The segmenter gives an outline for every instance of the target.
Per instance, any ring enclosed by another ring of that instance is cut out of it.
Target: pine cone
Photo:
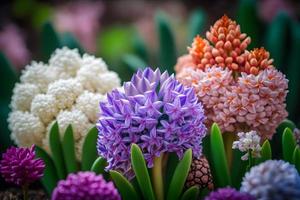
[[[213,180],[208,161],[204,156],[201,156],[200,159],[193,159],[191,166],[185,185],[187,188],[191,187],[195,185],[199,186],[199,188],[208,188],[209,190],[213,190],[214,186],[213,184]]]

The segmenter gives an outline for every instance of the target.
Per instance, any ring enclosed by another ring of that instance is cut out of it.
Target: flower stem
[[[23,200],[28,200],[28,185],[26,184],[22,186],[23,198]]]
[[[164,198],[163,180],[163,175],[162,171],[163,165],[163,155],[162,153],[160,157],[155,157],[154,160],[154,167],[152,169],[152,178],[154,185],[153,183],[155,193],[157,198],[157,200],[163,200]]]
[[[251,168],[253,164],[252,150],[249,150],[248,153],[249,157],[248,158],[249,162],[247,167],[247,171],[249,171]]]

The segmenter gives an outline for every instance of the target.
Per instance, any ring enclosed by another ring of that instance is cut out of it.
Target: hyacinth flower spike
[[[107,170],[116,170],[120,172],[130,179],[134,177],[130,161],[130,152],[131,144],[134,143],[138,145],[142,152],[148,168],[152,168],[155,189],[159,199],[163,199],[163,164],[168,157],[167,154],[173,152],[181,158],[186,150],[192,149],[194,157],[199,158],[201,155],[201,141],[206,133],[206,129],[203,123],[205,119],[202,106],[198,101],[193,88],[184,86],[175,79],[173,75],[169,76],[167,72],[161,73],[159,69],[153,70],[147,67],[144,71],[140,70],[133,76],[130,82],[123,83],[123,91],[117,89],[107,94],[107,102],[100,102],[101,115],[97,124],[99,132],[98,139],[98,151],[100,156],[106,159],[108,163]]]
[[[43,175],[44,169],[45,169],[45,165],[42,159],[36,159],[35,157],[34,144],[29,148],[24,148],[26,147],[21,148],[13,147],[9,148],[5,153],[3,153],[2,159],[0,163],[0,171],[2,176],[8,183],[12,183],[18,186],[21,186],[23,191],[23,196],[24,200],[28,199],[28,189],[29,185],[35,181],[40,179]]]

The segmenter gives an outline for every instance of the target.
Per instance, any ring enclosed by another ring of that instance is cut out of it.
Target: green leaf
[[[75,153],[75,147],[74,143],[73,130],[71,125],[69,125],[66,130],[64,135],[63,138],[62,144],[65,161],[65,165],[68,173],[70,173],[75,172],[79,170],[78,164],[76,160]]]
[[[62,147],[60,139],[59,129],[58,124],[56,121],[52,127],[51,127],[49,139],[50,147],[51,150],[54,163],[57,170],[58,176],[60,179],[64,179],[66,176],[66,171],[64,163],[64,159]]]
[[[282,140],[282,141],[283,159],[291,163],[293,162],[293,152],[296,146],[296,143],[292,130],[288,128],[286,128],[283,133]]]
[[[140,199],[137,194],[134,188],[130,182],[122,175],[119,172],[112,170],[111,169],[110,174],[112,179],[121,195],[123,200],[136,200]]]
[[[43,58],[46,62],[50,57],[51,55],[55,50],[56,49],[62,47],[61,42],[59,36],[56,32],[54,28],[50,22],[46,22],[43,26],[42,28],[41,39],[41,50]]]
[[[212,162],[212,167],[214,174],[213,175],[215,182],[216,187],[224,187],[230,185],[231,183],[228,167],[227,160],[225,154],[225,150],[223,141],[220,129],[216,123],[214,123],[211,128],[211,133],[210,140],[211,146],[210,144],[211,150],[211,155],[213,163]]]
[[[176,168],[179,163],[179,159],[176,153],[174,152],[170,153],[167,154],[168,157],[166,170],[165,181],[164,193],[167,194],[168,190],[168,187],[166,186],[169,186],[171,182],[172,178]]]
[[[293,130],[296,128],[295,124],[291,121],[287,119],[284,119],[276,129],[276,133],[273,135],[271,145],[273,159],[282,159],[283,155],[282,154],[282,136],[284,131],[287,127]]]
[[[199,194],[199,190],[198,186],[194,186],[190,187],[188,190],[187,189],[184,193],[181,199],[182,200],[197,200],[197,198]]]
[[[85,52],[83,48],[79,42],[74,36],[72,33],[67,32],[63,34],[62,35],[61,40],[62,46],[66,46],[71,49],[75,49],[74,48],[78,49],[78,50],[81,55]]]
[[[135,54],[143,60],[146,61],[148,61],[149,57],[148,52],[145,41],[141,37],[137,32],[135,37],[133,37],[133,46]]]
[[[184,185],[185,182],[188,175],[188,174],[192,160],[192,150],[190,149],[186,151],[182,159],[179,163],[176,168],[169,187],[167,195],[167,199],[170,200],[178,200],[182,192]]]
[[[299,119],[300,105],[300,86],[299,81],[300,67],[299,69],[300,63],[299,49],[300,47],[300,24],[297,22],[293,22],[291,27],[291,31],[290,48],[288,60],[288,66],[286,75],[287,75],[289,91],[287,95],[287,109],[289,113],[289,117],[293,119]]]
[[[194,37],[203,32],[203,30],[206,20],[207,17],[205,12],[204,11],[204,10],[199,9],[195,11],[194,11],[190,17],[189,22],[188,39],[189,44],[193,42]]]
[[[245,174],[247,169],[248,163],[247,161],[241,160],[241,157],[245,154],[237,149],[233,149],[233,157],[231,169],[232,185],[234,187],[237,189],[239,189],[241,185],[242,180]]]
[[[299,146],[297,146],[294,151],[293,154],[293,163],[298,171],[299,174],[300,172],[300,150]]]
[[[267,160],[271,160],[272,158],[272,151],[270,143],[267,139],[263,144],[262,146],[261,153],[261,157],[256,159],[256,165],[257,165]]]
[[[107,165],[107,163],[105,159],[101,157],[98,157],[94,162],[91,168],[91,171],[95,172],[97,174],[103,174],[105,172],[105,168]]]
[[[81,167],[82,171],[89,171],[91,168],[94,162],[97,158],[98,157],[97,150],[96,145],[97,147],[97,142],[98,132],[96,127],[92,127],[87,134],[83,145],[82,152],[82,163]]]
[[[8,119],[8,114],[10,111],[9,103],[10,103],[11,98],[14,86],[17,81],[17,74],[13,67],[8,60],[5,55],[1,52],[0,53],[0,77],[2,83],[4,83],[0,85],[0,138],[1,144],[0,146],[1,152],[3,151],[13,144],[10,137],[10,132],[8,128],[7,117]]]
[[[128,55],[124,55],[122,59],[125,64],[134,72],[135,72],[139,69],[145,69],[147,66],[147,64],[140,58],[132,54],[126,54]]]
[[[283,12],[281,12],[277,14],[277,15],[270,25],[267,32],[265,36],[265,45],[266,49],[270,52],[270,57],[274,59],[274,66],[279,69],[283,71],[284,61],[285,61],[287,56],[288,56],[288,52],[285,50],[288,49],[288,34],[290,22],[290,19],[287,13]]]
[[[177,58],[176,51],[176,47],[173,34],[168,20],[164,14],[160,12],[158,12],[155,17],[156,28],[158,33],[159,43],[159,56],[160,66],[162,70],[163,71],[167,69],[169,73],[173,73],[174,71],[173,67],[176,63]]]
[[[248,49],[252,49],[259,46],[259,39],[261,35],[260,31],[261,27],[260,24],[261,26],[260,20],[258,16],[256,1],[254,0],[240,0],[239,3],[240,1],[237,11],[237,20],[238,24],[240,24],[242,32],[247,34],[251,39],[251,43],[248,47]]]
[[[41,181],[47,192],[50,196],[55,186],[56,188],[57,183],[59,180],[57,173],[57,171],[53,161],[49,155],[41,148],[37,146],[35,146],[35,151],[37,159],[38,158],[44,159],[43,160],[46,166],[45,168],[43,178],[42,176]]]
[[[6,83],[5,84],[1,84],[0,95],[0,101],[2,102],[9,103],[10,101],[10,100],[14,86],[18,79],[17,78],[17,74],[14,68],[6,57],[1,51],[0,54],[0,76],[2,83]]]
[[[131,158],[132,166],[136,176],[138,182],[142,193],[143,193],[143,197],[146,199],[154,200],[155,198],[153,190],[151,183],[150,178],[146,165],[141,149],[136,144],[132,144],[131,149]]]

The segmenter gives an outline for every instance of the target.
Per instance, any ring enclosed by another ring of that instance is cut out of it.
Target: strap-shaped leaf
[[[218,187],[224,187],[230,185],[231,183],[227,161],[225,154],[224,144],[223,141],[220,129],[216,123],[214,123],[211,128],[210,143],[211,143],[210,148],[211,146],[211,155],[213,163],[212,164],[213,172],[213,176],[215,181],[215,185]]]
[[[112,179],[121,195],[123,200],[138,200],[140,199],[137,194],[134,188],[130,182],[122,175],[118,172],[113,170],[111,170],[110,173]]]
[[[97,158],[98,157],[97,150],[96,145],[97,147],[97,142],[98,132],[96,127],[92,127],[87,134],[83,145],[82,152],[82,165],[81,167],[82,171],[88,171],[91,169],[92,165]]]
[[[241,185],[242,180],[246,172],[247,167],[248,163],[248,162],[241,159],[244,153],[240,151],[237,149],[233,149],[233,157],[231,169],[232,185],[234,187],[237,189],[239,189]]]
[[[288,36],[289,26],[291,21],[290,18],[287,13],[283,12],[279,12],[270,25],[265,36],[265,46],[266,48],[274,59],[274,67],[275,65],[277,69],[283,70],[284,62],[288,53],[289,52],[284,50],[288,48]]]
[[[260,26],[261,24],[258,16],[256,0],[240,0],[239,3],[240,1],[237,11],[237,21],[240,25],[241,26],[241,30],[249,36],[251,37],[251,43],[248,47],[248,49],[251,49],[258,46],[259,45],[260,31],[261,27]]]
[[[188,39],[189,44],[192,43],[193,40],[195,36],[202,33],[206,20],[207,17],[205,12],[202,10],[199,9],[195,11],[191,14],[189,21]]]
[[[97,174],[103,174],[105,172],[105,168],[107,164],[106,160],[104,158],[100,157],[98,157],[94,162],[91,168],[91,171],[95,172]]]
[[[261,153],[261,157],[257,159],[256,160],[256,165],[257,165],[267,160],[271,160],[272,158],[272,151],[270,143],[267,139],[263,144],[262,146]]]
[[[133,71],[135,72],[139,69],[145,69],[147,66],[147,64],[140,58],[136,56],[131,54],[126,54],[128,55],[124,55],[122,59],[125,64]]]
[[[59,179],[58,177],[56,168],[52,159],[43,149],[37,146],[35,146],[35,149],[36,157],[43,159],[44,162],[46,166],[45,168],[43,178],[42,176],[41,181],[46,190],[50,196],[53,190],[56,186]]]
[[[296,119],[300,111],[300,86],[299,81],[300,67],[299,69],[300,63],[299,49],[300,47],[300,26],[299,22],[293,21],[291,27],[291,31],[290,48],[289,57],[287,58],[288,64],[287,72],[286,74],[289,81],[288,83],[289,91],[287,95],[287,108],[289,115],[292,119]]]
[[[292,129],[286,128],[283,133],[282,140],[282,141],[283,159],[291,163],[293,162],[293,152],[296,146],[296,142],[293,134],[291,130]]]
[[[1,81],[0,90],[0,139],[1,143],[0,148],[0,152],[4,151],[6,149],[13,144],[10,137],[10,131],[9,131],[7,122],[8,114],[10,111],[9,105],[11,98],[12,92],[15,84],[17,80],[17,75],[12,65],[11,64],[2,52],[0,52],[0,77]]]
[[[12,91],[17,80],[17,74],[13,67],[9,61],[6,57],[1,51],[0,54],[0,74],[1,82],[6,84],[1,84],[0,87],[0,101],[2,102],[9,103],[12,93]]]
[[[78,164],[76,160],[75,153],[75,147],[74,143],[73,130],[71,125],[69,125],[66,130],[63,139],[62,144],[64,156],[65,164],[67,172],[70,173],[75,172],[79,170]]]
[[[41,39],[41,49],[42,55],[44,60],[48,60],[53,52],[55,51],[55,49],[62,47],[61,42],[59,36],[50,22],[46,22],[43,26],[42,28]]]
[[[58,124],[56,121],[51,128],[50,133],[49,140],[50,144],[50,148],[51,150],[54,163],[57,170],[58,176],[60,179],[64,179],[66,176],[66,172],[64,159],[62,147],[60,139],[59,129]]]
[[[294,151],[293,154],[293,163],[298,171],[299,174],[300,172],[300,150],[299,146],[297,146]]]
[[[176,153],[174,152],[166,154],[167,158],[167,165],[165,175],[165,182],[164,193],[167,194],[168,190],[168,186],[170,185],[172,178],[177,166],[179,163],[179,159]]]
[[[145,199],[154,200],[155,198],[153,190],[151,183],[150,178],[142,152],[140,148],[136,144],[132,144],[131,149],[131,160],[132,166],[134,171],[142,193]]]
[[[79,53],[82,54],[85,52],[82,46],[79,42],[74,36],[72,33],[67,32],[63,34],[62,33],[61,40],[62,46],[66,46],[70,48],[70,49],[74,49],[74,48],[78,49]]]
[[[134,53],[143,60],[146,61],[148,61],[149,57],[148,52],[145,41],[144,40],[137,32],[134,38],[133,36],[133,45]]]
[[[167,200],[178,200],[181,194],[190,168],[192,160],[192,150],[190,149],[186,151],[182,159],[179,163],[176,168],[169,187],[168,190],[167,196]]]
[[[193,186],[191,187],[187,190],[184,193],[181,199],[182,200],[197,200],[197,198],[199,194],[199,187],[197,186]]]
[[[160,67],[161,65],[163,71],[166,70],[170,73],[174,72],[173,68],[176,63],[177,58],[176,53],[176,47],[172,30],[171,29],[169,22],[167,18],[162,12],[158,12],[155,17],[156,26],[158,34],[159,42],[159,55]]]
[[[273,151],[272,153],[273,159],[281,159],[283,158],[282,145],[282,138],[284,130],[288,127],[289,128],[292,130],[294,130],[295,127],[296,129],[296,125],[290,120],[286,119],[282,121],[276,129],[276,133],[274,134],[272,138],[271,147]]]

